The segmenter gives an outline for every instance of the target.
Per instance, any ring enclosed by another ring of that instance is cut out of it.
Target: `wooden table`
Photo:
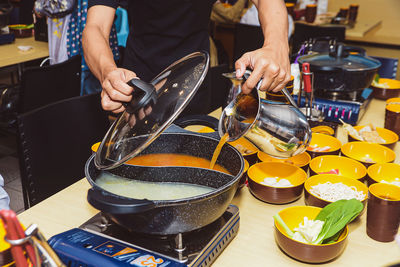
[[[23,64],[29,61],[47,57],[49,56],[48,44],[47,42],[35,41],[33,36],[28,38],[16,38],[13,43],[9,44],[0,45],[0,69],[9,66],[16,65],[18,74],[18,81],[20,81],[23,69]],[[17,46],[32,46],[33,48],[27,51],[21,51]]]
[[[16,38],[13,43],[9,44],[0,45],[0,68],[12,65],[18,64],[37,59],[47,57],[49,56],[48,43],[46,42],[35,41],[33,36],[28,38]],[[18,49],[18,46],[31,46],[34,48],[25,52]]]
[[[294,260],[287,256],[279,249],[274,240],[273,220],[272,216],[282,209],[289,206],[304,205],[303,197],[294,203],[283,205],[274,205],[265,203],[254,198],[245,186],[235,197],[232,202],[240,208],[240,226],[238,234],[234,239],[217,259],[213,266],[305,266],[308,265]],[[77,227],[97,213],[98,211],[90,206],[86,200],[86,193],[90,186],[85,178],[74,184],[19,215],[19,219],[26,225],[36,223],[47,238],[58,233]],[[383,243],[372,240],[366,234],[366,213],[359,219],[349,225],[350,231],[347,247],[342,255],[335,260],[325,266],[386,266],[400,261],[400,248],[395,242]],[[382,126],[385,101],[372,100],[368,109],[360,124],[371,122],[378,126]],[[343,132],[339,132],[340,138],[345,138]],[[399,144],[395,149],[399,157]],[[218,110],[211,115],[218,115]]]

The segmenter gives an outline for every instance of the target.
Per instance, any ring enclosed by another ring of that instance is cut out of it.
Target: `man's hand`
[[[137,77],[135,73],[131,71],[124,69],[120,68],[116,68],[106,73],[103,79],[102,84],[103,89],[101,95],[102,99],[101,103],[104,110],[111,111],[115,113],[119,113],[125,110],[125,108],[122,103],[131,101],[132,97],[132,92],[133,88],[126,83],[133,78]]]
[[[235,64],[236,74],[237,78],[242,77],[247,67],[248,68],[252,69],[252,73],[245,83],[243,84],[242,89],[243,93],[248,93],[256,86],[260,79],[263,79],[260,89],[275,92],[279,91],[290,81],[290,65],[287,47],[285,44],[280,47],[278,46],[273,47],[269,46],[265,46],[257,50],[245,53],[242,57],[237,60]]]

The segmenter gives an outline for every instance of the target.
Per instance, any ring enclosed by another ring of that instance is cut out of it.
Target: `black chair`
[[[222,64],[220,65],[209,68],[209,73],[211,77],[211,103],[210,112],[220,107],[225,107],[227,103],[226,103],[230,88],[231,88],[231,84],[230,80],[221,74],[226,73],[230,70],[227,64]]]
[[[233,63],[235,63],[237,59],[239,59],[244,53],[258,49],[262,47],[264,42],[264,38],[261,27],[257,26],[242,24],[238,23],[235,27],[234,43],[233,54]]]
[[[19,106],[18,113],[23,113],[63,99],[79,96],[81,91],[81,55],[77,55],[61,63],[40,67],[31,67],[23,71],[21,79]]]
[[[311,25],[299,22],[295,23],[294,31],[291,42],[292,42],[292,48],[291,53],[293,54],[297,53],[303,43],[311,38],[324,37],[329,37],[336,40],[336,42],[344,42],[345,38],[345,26],[321,26]]]
[[[84,164],[91,154],[91,145],[101,140],[109,127],[108,115],[102,110],[99,94],[80,96],[56,102],[17,116],[18,130],[18,148],[25,208],[32,206],[84,177]]]

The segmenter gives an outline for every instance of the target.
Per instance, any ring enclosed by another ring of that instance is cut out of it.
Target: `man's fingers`
[[[263,79],[263,73],[262,73],[259,68],[258,70],[253,71],[249,77],[246,81],[242,86],[242,90],[244,94],[250,93],[252,89],[256,87],[257,83],[259,82],[262,77]]]
[[[117,113],[121,112],[125,109],[122,103],[113,101],[111,100],[107,93],[101,93],[103,94],[102,96],[101,103],[104,110],[111,111],[115,113]]]
[[[131,100],[132,96],[130,95],[126,95],[115,89],[117,88],[113,87],[109,80],[107,80],[103,82],[103,90],[105,90],[109,98],[114,101],[124,102],[128,102]],[[131,88],[130,90],[132,90]]]
[[[249,53],[245,53],[245,54],[235,62],[236,76],[238,78],[242,77],[245,72],[247,67],[250,67],[251,69],[251,63],[250,58],[248,54]]]

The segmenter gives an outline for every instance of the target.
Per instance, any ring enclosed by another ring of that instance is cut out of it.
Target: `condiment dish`
[[[378,144],[363,142],[355,141],[357,142],[350,142],[343,145],[341,149],[342,154],[347,157],[354,159],[362,163],[367,167],[375,163],[381,163],[394,162],[396,155],[394,151],[385,146]]]
[[[268,203],[279,204],[285,204],[296,200],[300,198],[307,175],[304,170],[291,164],[280,162],[261,162],[250,167],[248,171],[248,184],[250,192],[257,198]],[[263,184],[265,178],[274,178],[278,181],[285,179],[289,181],[291,185],[284,187],[279,187],[272,185]]]
[[[312,159],[309,165],[310,175],[323,174],[335,174],[363,181],[366,175],[367,171],[365,166],[361,163],[353,159],[346,157],[331,155],[327,155],[325,156],[320,156]]]
[[[336,138],[332,136],[326,134],[318,133],[313,132],[311,141],[307,150],[311,157],[312,158],[323,155],[339,155],[341,146],[342,146],[341,142]],[[318,149],[320,150],[322,151],[318,151]]]
[[[322,208],[335,201],[331,201],[324,199],[320,196],[319,196],[312,190],[313,186],[329,182],[333,184],[337,183],[341,183],[349,187],[351,187],[364,194],[365,197],[361,200],[362,199],[358,199],[363,203],[365,209],[366,204],[368,197],[368,190],[367,186],[363,183],[355,179],[347,177],[331,174],[321,174],[312,176],[308,179],[306,181],[304,185],[304,198],[306,205],[321,207]]]
[[[275,239],[278,245],[286,254],[295,259],[307,263],[321,263],[333,260],[339,256],[343,251],[347,243],[348,229],[347,225],[340,235],[337,241],[329,244],[309,244],[300,242],[293,239],[288,235],[283,227],[279,223],[275,222],[274,224],[275,232]],[[318,207],[308,206],[294,206],[281,210],[278,214],[291,230],[299,226],[300,223],[303,222],[304,217],[308,217],[310,219],[314,219],[322,209]]]

